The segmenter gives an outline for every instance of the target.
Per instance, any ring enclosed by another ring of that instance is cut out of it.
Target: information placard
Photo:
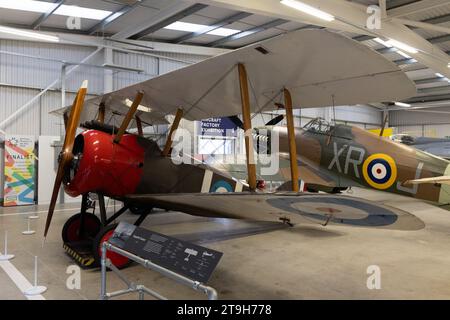
[[[129,224],[125,222],[120,222],[109,242],[114,245],[122,249],[140,257],[146,259],[167,269],[185,276],[195,281],[206,283],[222,257],[223,253],[197,245],[165,235]]]

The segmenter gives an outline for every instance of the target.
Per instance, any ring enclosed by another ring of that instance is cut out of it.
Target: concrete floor
[[[180,213],[158,213],[148,217],[143,226],[152,230],[196,242],[225,253],[209,283],[217,289],[221,299],[450,299],[450,212],[435,207],[417,200],[369,190],[355,189],[353,195],[396,207],[414,214],[425,222],[425,228],[418,231],[403,231],[331,225],[324,227],[309,222],[290,228],[279,224],[246,222],[223,219],[211,219],[195,217]],[[60,233],[65,220],[78,211],[78,205],[59,205],[55,214],[48,239],[42,248],[42,237],[47,207],[43,206],[12,208],[0,208],[0,242],[6,229],[9,233],[9,252],[17,255],[11,262],[31,283],[33,275],[33,256],[38,255],[40,260],[39,282],[49,288],[42,296],[46,299],[98,299],[100,288],[100,270],[81,270],[81,290],[69,290],[66,286],[67,277],[66,270],[74,262],[63,251]],[[143,284],[172,299],[205,299],[204,295],[175,283],[152,271],[147,271],[138,265],[133,265],[123,271],[131,281]],[[0,299],[26,299],[11,279],[0,269]],[[375,264],[381,268],[381,290],[369,290],[366,284],[368,276],[367,267]],[[32,222],[33,229],[37,231],[35,235],[25,236],[20,233],[26,229],[27,212],[37,212],[40,218]],[[108,272],[108,291],[122,289],[123,285],[114,274]],[[136,217],[128,214],[123,217],[131,222]],[[121,299],[135,299],[137,295],[129,295]]]

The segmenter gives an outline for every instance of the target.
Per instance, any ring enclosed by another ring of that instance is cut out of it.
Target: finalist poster
[[[35,162],[34,149],[35,145],[34,140],[34,136],[16,135],[7,135],[5,137],[5,159],[4,157],[5,164],[4,195],[4,206],[14,206],[34,204],[35,181]]]

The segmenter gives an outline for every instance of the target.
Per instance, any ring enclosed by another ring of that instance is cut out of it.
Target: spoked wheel
[[[114,230],[117,226],[117,224],[113,224],[102,228],[95,238],[93,242],[93,252],[96,266],[100,266],[101,260],[101,251],[103,242],[107,241],[113,236]],[[114,252],[107,251],[107,257],[116,268],[121,269],[129,265],[130,261],[128,258]]]
[[[102,226],[100,220],[93,214],[89,213],[85,213],[84,218],[84,231],[80,235],[81,213],[78,213],[69,218],[64,225],[62,231],[62,238],[64,243],[77,242],[89,240],[92,241],[95,237],[100,231]]]

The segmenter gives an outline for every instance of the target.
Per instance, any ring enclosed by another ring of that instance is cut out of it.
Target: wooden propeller
[[[53,191],[47,217],[44,234],[44,237],[46,237],[50,226],[60,188],[66,170],[73,158],[73,154],[72,152],[77,128],[79,124],[80,117],[82,110],[87,89],[88,80],[85,80],[79,90],[75,98],[71,109],[69,118],[67,119],[65,139],[62,150],[59,156],[59,164],[57,173],[54,184]]]

